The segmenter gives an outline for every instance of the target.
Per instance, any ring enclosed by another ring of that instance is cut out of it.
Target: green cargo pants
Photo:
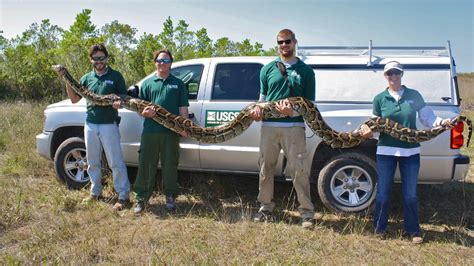
[[[156,187],[156,175],[158,164],[161,158],[162,177],[164,188],[164,192],[167,197],[172,196],[176,196],[178,192],[177,175],[177,168],[179,161],[179,135],[173,132],[168,132],[164,133],[146,133],[142,134],[139,155],[139,165],[137,177],[133,187],[133,193],[138,201],[148,201]]]

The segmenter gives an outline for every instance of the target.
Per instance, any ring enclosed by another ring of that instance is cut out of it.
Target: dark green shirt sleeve
[[[260,72],[260,94],[265,95],[267,95],[268,90],[268,86],[266,74],[266,67],[263,67]]]
[[[426,106],[426,104],[421,94],[417,91],[414,92],[416,92],[416,96],[415,98],[416,100],[414,102],[414,108],[417,112],[418,111],[425,106]]]
[[[85,75],[81,77],[79,83],[83,86],[85,86],[87,79],[87,75]]]
[[[120,72],[117,72],[117,79],[116,94],[125,94],[127,93],[125,80]]]
[[[381,109],[380,102],[378,98],[379,97],[375,97],[373,101],[373,115],[380,117],[381,117]]]
[[[308,73],[306,76],[304,87],[305,92],[304,93],[304,97],[308,99],[308,100],[315,101],[315,89],[316,91],[315,85],[316,87],[315,80],[315,76],[314,72],[310,67]]]
[[[141,99],[148,101],[152,101],[150,99],[150,97],[148,93],[148,88],[147,84],[149,84],[145,81],[144,81],[141,86],[140,88],[138,97]]]
[[[180,82],[179,86],[180,92],[179,104],[178,106],[180,107],[189,106],[188,95],[188,91],[186,87],[183,82]]]

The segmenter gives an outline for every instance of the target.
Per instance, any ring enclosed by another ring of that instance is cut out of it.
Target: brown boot
[[[116,211],[120,211],[126,208],[130,208],[130,204],[131,206],[129,199],[124,200],[120,199],[115,203],[114,207],[113,205],[113,210]]]

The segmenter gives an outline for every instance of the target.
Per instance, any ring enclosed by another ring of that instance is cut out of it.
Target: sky
[[[91,20],[96,26],[100,27],[115,20],[138,29],[137,39],[144,33],[157,34],[161,32],[164,22],[169,16],[176,25],[179,20],[185,20],[189,25],[190,30],[195,31],[203,27],[207,29],[208,35],[214,40],[223,37],[227,37],[234,41],[241,41],[248,37],[253,42],[261,42],[266,50],[275,46],[276,33],[283,28],[288,28],[293,30],[300,45],[321,45],[356,46],[367,45],[371,39],[374,46],[445,46],[450,39],[458,72],[474,72],[474,0],[285,0],[164,0],[28,0],[0,0],[0,30],[5,38],[9,39],[19,35],[35,22],[40,24],[42,19],[50,19],[50,23],[68,30],[77,16],[83,9],[92,9]]]

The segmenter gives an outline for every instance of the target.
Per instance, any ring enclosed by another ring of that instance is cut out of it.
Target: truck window
[[[325,101],[346,101],[351,102],[356,101],[367,102],[371,102],[374,96],[383,91],[387,86],[387,82],[383,75],[383,70],[356,70],[322,69],[315,69],[316,79],[316,101],[324,102]],[[427,103],[436,104],[453,104],[454,99],[453,97],[454,93],[452,89],[449,69],[407,69],[402,79],[402,84],[419,91],[423,96]],[[449,99],[446,102],[443,98]]]
[[[184,83],[188,91],[188,99],[193,100],[197,99],[199,88],[200,81],[201,79],[204,66],[202,65],[186,65],[188,66],[177,67],[172,69],[171,72],[173,75],[181,79]]]
[[[258,100],[260,90],[259,75],[263,64],[253,63],[221,63],[216,66],[215,75],[212,90],[211,100],[247,100],[254,101]]]

